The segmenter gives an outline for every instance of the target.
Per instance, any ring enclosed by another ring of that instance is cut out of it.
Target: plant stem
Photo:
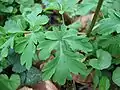
[[[93,28],[96,22],[98,14],[99,14],[99,12],[104,0],[99,0],[97,6],[93,19],[89,28],[87,32],[87,36],[89,36],[92,31]]]
[[[64,25],[65,25],[64,14],[63,12],[61,15],[62,16],[63,24]],[[58,3],[62,12],[63,8],[60,2],[58,2]]]
[[[64,15],[62,14],[63,25],[65,25]]]
[[[74,79],[73,82],[73,90],[77,90],[76,87]]]

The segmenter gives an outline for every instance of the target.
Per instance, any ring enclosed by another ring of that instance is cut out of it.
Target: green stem
[[[61,15],[62,16],[63,24],[64,25],[65,25],[64,14],[63,12]],[[58,3],[62,12],[63,9],[62,6],[60,2],[58,2]]]
[[[98,4],[97,5],[97,6],[93,19],[89,28],[87,32],[87,36],[89,36],[92,31],[93,28],[96,22],[99,12],[104,0],[99,0]]]

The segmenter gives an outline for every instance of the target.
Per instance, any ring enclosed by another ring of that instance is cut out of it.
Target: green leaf
[[[21,38],[16,39],[15,50],[15,52],[19,53],[19,54],[23,52],[27,44],[27,38],[23,37]]]
[[[74,8],[78,1],[79,0],[71,0],[71,2],[68,1],[70,0],[51,0],[53,1],[47,0],[43,0],[43,3],[47,4],[46,5],[45,11],[46,10],[59,10],[61,13],[62,11],[61,15],[62,13],[66,12],[70,12],[74,11]],[[72,7],[71,8],[71,6],[72,6]]]
[[[25,65],[28,70],[31,68],[33,59],[34,57],[34,55],[36,51],[36,47],[37,41],[38,41],[35,33],[33,32],[32,32],[26,36],[26,39],[24,43],[25,43],[24,46],[26,47],[22,47],[24,48],[20,47],[20,48],[18,46],[19,50],[21,48],[23,49],[21,50],[23,51],[20,59],[21,63],[21,65],[22,65],[26,64]],[[25,45],[26,45],[27,46],[25,46]],[[21,51],[20,50],[20,52],[21,52]]]
[[[72,50],[76,51],[75,50],[80,50],[86,53],[92,51],[93,48],[90,42],[90,44],[88,38],[80,38],[79,37],[78,38],[76,37],[76,38],[74,38],[71,36],[71,37],[68,37],[68,39],[65,40],[68,42],[69,45],[69,44]],[[71,39],[70,39],[71,38]]]
[[[49,18],[45,15],[39,15],[42,11],[42,6],[41,6],[38,4],[34,4],[34,6],[30,8],[26,7],[28,8],[24,7],[26,8],[23,8],[23,16],[25,17],[26,21],[28,21],[31,27],[31,28],[37,26],[43,25],[47,23],[49,20]],[[29,12],[29,13],[28,14],[28,12]]]
[[[30,85],[33,84],[37,83],[41,81],[41,74],[40,70],[34,67],[31,68],[31,69],[27,71],[26,78],[26,79],[25,83]]]
[[[113,81],[116,85],[120,86],[120,76],[119,71],[120,73],[120,67],[117,67],[113,72],[112,79]]]
[[[111,64],[112,57],[111,56],[108,52],[101,49],[100,49],[96,51],[97,59],[90,59],[90,60],[89,64],[94,68],[99,69],[97,70],[102,70],[108,68]]]
[[[6,39],[4,37],[3,38],[1,34],[0,41],[0,47],[5,43]]]
[[[120,59],[118,58],[112,60],[112,64],[119,65],[120,63]]]
[[[26,70],[25,66],[21,65],[20,62],[20,55],[16,53],[15,52],[13,49],[10,49],[8,54],[7,61],[8,65],[14,66],[12,67],[12,71],[16,73],[20,73],[26,71]]]
[[[45,9],[46,10],[54,10],[52,9],[56,10],[60,10],[60,6],[59,6],[58,2],[50,2]]]
[[[3,27],[1,25],[0,27],[0,35],[2,35],[6,33]]]
[[[113,9],[119,12],[120,8],[120,4],[119,6],[120,1],[118,0],[116,0],[112,2],[112,5]]]
[[[21,78],[22,84],[27,85],[31,85],[39,83],[41,80],[41,71],[38,69],[34,67],[31,67],[30,70],[29,70],[25,72],[21,73],[20,77],[21,75]]]
[[[30,6],[34,4],[34,0],[15,0],[17,3],[27,7],[28,6]]]
[[[93,82],[94,86],[93,84],[94,90],[96,90],[97,87],[100,81],[99,79],[101,76],[101,72],[99,70],[95,70],[95,74],[93,80]]]
[[[13,49],[14,41],[14,37],[10,37],[3,45],[1,45],[0,49],[2,49],[1,54],[2,57],[6,57],[8,54],[8,50],[9,48]]]
[[[119,38],[120,40],[120,35],[112,36],[113,35],[108,35],[106,36],[101,36],[97,38],[98,42],[98,45],[103,48],[104,48],[110,53],[111,53],[112,56],[116,56],[120,55],[120,47],[119,49],[120,45],[120,41]]]
[[[29,70],[31,68],[33,59],[36,49],[35,43],[36,44],[37,44],[37,40],[35,34],[34,33],[30,33],[32,34],[28,35],[28,38],[26,47],[25,47],[21,56],[21,64],[24,65],[25,63],[26,68]]]
[[[12,71],[14,71],[16,73],[20,73],[26,71],[26,69],[24,65],[23,67],[20,63],[20,61],[16,61],[14,65],[13,66]]]
[[[0,68],[0,74],[3,70],[3,67],[1,65]]]
[[[8,53],[8,48],[6,47],[2,49],[1,54],[2,57],[7,57]]]
[[[30,24],[30,25],[34,27],[35,26],[43,25],[47,23],[49,19],[48,18],[47,16],[43,15],[35,16],[34,14],[30,14],[28,15],[27,16],[27,20]]]
[[[17,63],[15,62],[19,60],[19,55],[15,53],[13,49],[9,49],[8,55],[7,58],[7,63],[8,61],[9,65],[13,65],[15,63]]]
[[[25,19],[22,15],[14,15],[16,16],[12,16],[10,19],[14,21],[19,25],[22,30],[25,30],[28,26],[28,24]]]
[[[10,19],[9,20],[5,22],[5,24],[4,29],[9,33],[15,33],[24,31],[24,28],[23,28],[21,19],[17,19],[17,21]]]
[[[5,2],[11,4],[12,4],[14,0],[0,0],[0,1]]]
[[[57,42],[49,40],[46,41],[47,40],[43,41],[40,42],[38,47],[42,48],[41,49],[39,55],[40,59],[43,60],[47,59],[50,55],[51,51],[54,50],[57,45],[59,45],[59,43],[60,42],[56,41]]]
[[[100,80],[99,86],[99,90],[109,90],[110,86],[110,82],[108,78],[106,76],[102,76],[102,78]]]
[[[35,16],[41,13],[42,11],[42,6],[41,5],[36,3],[37,4],[32,5],[34,6],[28,7],[22,7],[23,12],[22,10],[23,15],[26,14],[24,15],[30,14],[34,14]]]
[[[39,4],[34,4],[34,6],[32,8],[32,14],[33,12],[36,16],[37,15],[42,12],[42,6]]]
[[[81,55],[68,51],[62,51],[62,47],[60,50],[61,50],[60,55],[58,55],[55,59],[48,63],[47,63],[43,69],[43,75],[42,75],[44,80],[47,80],[51,78],[51,76],[54,82],[58,82],[58,83],[63,85],[65,83],[66,79],[71,73],[71,72],[75,74],[76,74],[80,73],[81,75],[86,76],[86,74],[87,74],[85,65],[78,60],[83,57],[79,56]]]
[[[87,14],[91,11],[93,11],[91,10],[95,8],[97,3],[93,1],[94,2],[90,1],[86,1],[88,2],[83,1],[82,3],[77,6],[77,10],[75,11],[75,15],[79,15],[83,16]]]
[[[120,29],[119,31],[120,25],[120,16],[119,18],[120,14],[119,16],[115,15],[115,12],[114,15],[108,18],[103,19],[97,24],[93,30],[92,34],[93,32],[93,34],[96,33],[104,35],[108,35],[114,32],[120,33]]]
[[[35,48],[34,43],[30,42],[29,42],[22,54],[21,57],[21,64],[24,65],[25,64],[27,69],[31,69],[30,68],[32,65],[32,60],[35,52]]]
[[[52,50],[56,50],[55,57],[55,59],[51,61],[46,64],[43,70],[43,79],[46,80],[50,79],[51,78],[55,81],[53,82],[57,82],[61,84],[64,84],[66,80],[70,75],[70,72],[77,74],[79,73],[84,76],[88,75],[87,74],[86,68],[84,64],[79,61],[85,57],[82,55],[77,53],[76,51],[79,50],[85,51],[87,52],[92,51],[92,47],[88,40],[85,36],[77,36],[77,31],[73,29],[71,29],[67,30],[63,27],[62,26],[60,31],[59,28],[55,28],[57,29],[53,31],[49,31],[45,32],[45,40],[39,42],[38,49],[40,49],[39,58],[43,60],[46,60],[50,55]],[[86,46],[91,48],[89,48],[89,49],[84,46],[86,45],[82,44],[80,43],[82,43],[81,41],[91,46]],[[72,50],[71,48],[75,48],[75,51],[74,49]],[[72,45],[75,44],[76,44],[77,42],[77,45]],[[84,50],[82,49],[83,47],[84,49]],[[60,72],[62,73],[59,73]],[[63,75],[65,76],[62,76]]]
[[[2,58],[0,62],[1,67],[4,69],[8,67],[9,65],[9,64],[5,58]]]
[[[63,11],[66,12],[72,12],[70,11],[74,10],[75,5],[77,4],[78,0],[71,0],[71,2],[68,0],[60,0],[62,1],[58,1],[61,5]],[[71,6],[72,6],[72,7],[71,8]]]
[[[68,26],[68,28],[78,29],[81,28],[82,25],[80,21],[77,21],[73,23]]]
[[[55,72],[56,67],[55,69],[57,62],[57,60],[53,60],[51,61],[50,61],[47,63],[42,71],[43,71],[42,76],[43,79],[46,80],[50,79]]]
[[[90,42],[89,44],[89,40],[84,36],[77,36],[77,31],[73,29],[71,29],[67,31],[61,31],[63,30],[59,31],[60,30],[56,31],[49,31],[45,33],[46,39],[47,39],[49,40],[45,40],[39,43],[38,48],[41,50],[39,55],[41,59],[45,60],[46,59],[49,57],[51,51],[53,50],[57,50],[60,43],[58,42],[63,42],[61,43],[66,45],[63,45],[66,47],[64,48],[69,48],[70,50],[70,48],[75,51],[78,50],[82,50],[82,51],[87,53],[88,52],[92,51],[92,46]],[[62,27],[61,29],[63,29]]]
[[[3,74],[1,74],[0,77],[0,84],[1,90],[16,90],[20,84],[20,77],[17,75],[13,74],[10,78],[10,80],[7,75]]]
[[[12,6],[8,6],[1,3],[0,4],[0,12],[8,13],[12,13],[13,11],[13,7]]]

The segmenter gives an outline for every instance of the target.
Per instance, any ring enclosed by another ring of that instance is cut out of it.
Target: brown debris
[[[80,83],[80,84],[84,85],[92,83],[94,75],[94,71],[90,73],[85,79],[81,77],[83,76],[79,75],[72,74],[73,78],[73,79],[76,83]]]
[[[33,90],[58,90],[56,86],[50,81],[44,81],[42,82],[37,84],[33,86]]]
[[[33,90],[33,89],[25,86],[20,89],[18,90]]]
[[[79,21],[82,25],[82,27],[78,30],[84,32],[86,29],[88,25],[89,21],[92,21],[94,14],[95,13],[93,13],[83,16],[76,17],[74,18],[74,22]]]

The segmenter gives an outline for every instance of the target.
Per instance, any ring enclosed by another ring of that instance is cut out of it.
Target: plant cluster
[[[18,86],[25,85],[31,85],[39,82],[43,80],[51,80],[61,85],[65,84],[66,80],[72,80],[72,75],[74,74],[79,75],[83,78],[87,78],[88,75],[94,72],[93,85],[93,89],[99,88],[99,90],[109,90],[113,86],[118,89],[120,85],[120,73],[119,75],[120,69],[120,30],[120,0],[104,0],[100,11],[96,10],[97,6],[100,7],[98,2],[103,0],[0,0],[0,90],[17,90]],[[92,13],[97,13],[99,14],[97,19],[95,25],[90,21],[88,26],[85,31],[81,30],[82,26],[81,22],[71,20],[79,16],[84,16]],[[91,30],[88,36],[89,27],[93,24],[95,26]],[[37,63],[40,66],[44,64],[43,68],[37,68]],[[71,21],[67,20],[68,17]]]

